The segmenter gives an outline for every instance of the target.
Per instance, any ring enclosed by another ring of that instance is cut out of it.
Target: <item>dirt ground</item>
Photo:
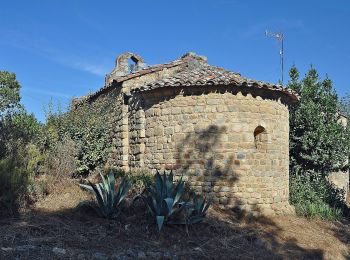
[[[17,218],[0,219],[0,259],[177,259],[350,259],[350,228],[349,221],[345,220],[341,222],[329,222],[318,220],[309,220],[293,216],[283,216],[268,218],[246,218],[240,219],[231,212],[215,208],[211,208],[206,222],[192,227],[187,231],[182,227],[174,227],[166,226],[161,234],[157,233],[154,223],[141,204],[135,206],[124,211],[117,220],[106,220],[98,217],[92,209],[82,206],[76,207],[80,202],[92,199],[90,195],[80,189],[76,183],[69,183],[63,188],[51,194]]]

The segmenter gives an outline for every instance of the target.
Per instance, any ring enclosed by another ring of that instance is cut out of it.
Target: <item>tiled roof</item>
[[[269,90],[281,92],[285,94],[290,97],[294,101],[298,101],[300,96],[289,88],[285,88],[280,85],[276,85],[250,79],[242,77],[239,73],[235,73],[224,69],[219,67],[212,66],[204,63],[199,65],[195,67],[188,66],[176,74],[162,79],[134,89],[133,88],[132,92],[140,91],[141,92],[164,87],[191,86],[205,86],[209,85],[220,86],[226,86],[230,85],[264,89]]]
[[[144,85],[134,88],[131,92],[142,92],[165,87],[192,86],[206,86],[210,85],[215,86],[240,86],[252,88],[264,89],[270,91],[274,91],[282,93],[289,97],[294,102],[299,100],[298,94],[290,89],[282,86],[263,82],[242,77],[239,73],[232,72],[225,69],[207,64],[205,58],[190,53],[185,55],[181,59],[165,64],[152,66],[124,76],[118,77],[112,81],[115,83],[120,83],[144,75],[160,71],[166,68],[172,68],[170,67],[180,66],[178,72],[174,74]],[[91,97],[97,95],[101,92],[113,86],[115,84],[108,84],[95,93],[90,96]]]
[[[112,83],[108,83],[106,82],[104,87],[100,88],[99,90],[92,94],[86,97],[88,99],[98,95],[103,92],[113,87],[113,83],[120,83],[134,78],[143,76],[144,75],[160,71],[166,68],[171,68],[185,63],[184,62],[183,60],[176,60],[174,61],[169,63],[161,64],[154,65],[128,74],[124,76],[121,76],[115,79],[114,79]]]

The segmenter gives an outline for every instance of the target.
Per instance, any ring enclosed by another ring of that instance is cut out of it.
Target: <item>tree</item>
[[[342,114],[348,118],[348,121],[350,121],[350,94],[347,94],[346,96],[342,98],[341,103],[341,110]]]
[[[299,73],[294,65],[290,71],[290,80],[287,86],[300,94],[300,102],[291,107],[290,114],[290,201],[295,207],[298,214],[311,217],[316,216],[328,219],[338,219],[345,213],[344,192],[336,188],[333,184],[328,181],[328,175],[333,172],[343,172],[349,170],[350,138],[350,134],[349,127],[344,127],[340,121],[340,102],[337,95],[332,86],[331,80],[327,77],[323,80],[320,80],[316,71],[312,66],[303,79],[299,81]]]
[[[8,132],[9,128],[8,126],[11,119],[11,115],[13,111],[20,107],[20,95],[19,93],[20,89],[20,85],[16,78],[16,74],[5,71],[0,71],[0,159],[4,157],[6,153],[6,145],[8,142]]]
[[[0,71],[0,214],[13,214],[17,212],[20,206],[24,205],[27,201],[29,190],[36,190],[33,185],[31,189],[28,187],[33,184],[32,173],[27,169],[34,164],[36,158],[31,155],[28,146],[35,139],[41,128],[34,115],[28,114],[20,103],[20,85],[16,78],[15,74],[4,71]]]
[[[310,175],[312,178],[316,176],[326,177],[330,172],[346,171],[349,167],[348,159],[350,148],[349,141],[350,139],[349,130],[339,123],[340,115],[340,103],[337,95],[332,86],[332,81],[327,77],[323,80],[319,80],[317,72],[312,66],[304,78],[300,81],[298,71],[294,65],[290,71],[290,81],[288,86],[300,94],[300,102],[291,108],[290,119],[290,142],[291,170],[292,174],[297,174]]]
[[[5,71],[0,71],[0,117],[3,117],[14,110],[15,110],[20,107],[20,85],[18,81],[16,79],[16,74]]]
[[[40,125],[33,114],[28,114],[24,108],[20,103],[21,98],[20,95],[20,89],[21,87],[19,83],[16,79],[16,74],[5,71],[0,71],[0,159],[1,159],[9,155],[13,157],[18,151],[23,150],[24,146],[30,142],[36,136],[40,129]]]

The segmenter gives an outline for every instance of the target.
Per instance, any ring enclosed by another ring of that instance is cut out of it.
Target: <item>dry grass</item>
[[[251,219],[247,218],[239,219],[231,212],[215,208],[210,210],[209,217],[205,223],[194,226],[187,232],[183,227],[166,227],[160,235],[156,231],[155,225],[141,204],[125,210],[118,220],[107,220],[99,218],[93,210],[85,207],[75,208],[81,200],[91,200],[90,195],[80,189],[76,183],[68,182],[65,186],[60,186],[44,200],[36,204],[35,208],[18,218],[0,220],[0,248],[13,248],[23,245],[29,245],[36,246],[36,250],[12,251],[5,251],[0,249],[0,259],[9,259],[18,257],[22,259],[56,259],[60,257],[52,252],[52,247],[66,248],[67,252],[62,258],[68,258],[75,259],[79,257],[86,259],[92,258],[94,252],[102,252],[110,256],[118,252],[124,252],[130,249],[146,252],[150,251],[161,252],[167,252],[182,259],[198,258],[203,259],[272,259],[289,258],[312,259],[345,259],[350,257],[350,228],[348,223],[317,221],[294,217],[282,217]]]

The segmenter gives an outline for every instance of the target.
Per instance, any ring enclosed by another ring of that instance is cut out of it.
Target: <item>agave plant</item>
[[[186,206],[186,217],[185,221],[187,225],[192,224],[200,223],[201,222],[205,219],[207,211],[211,203],[211,202],[206,201],[206,198],[202,197],[203,196],[196,195],[193,199],[192,203],[187,203]]]
[[[149,185],[141,196],[144,201],[148,207],[149,211],[156,217],[156,222],[159,232],[162,228],[164,223],[167,223],[170,219],[173,216],[184,208],[186,203],[180,200],[184,189],[184,183],[182,179],[178,180],[176,184],[174,183],[172,170],[168,176],[165,172],[162,176],[157,170],[156,176],[155,183]]]
[[[109,172],[106,178],[101,174],[100,174],[103,183],[93,184],[89,181],[89,185],[80,184],[81,187],[86,189],[95,195],[98,205],[98,213],[103,217],[107,218],[111,218],[116,210],[120,204],[125,198],[127,193],[131,187],[131,183],[128,178],[122,178],[120,183],[117,189],[115,189],[115,185],[116,181],[113,172]]]
[[[200,223],[205,219],[207,211],[211,203],[206,200],[207,199],[199,195],[195,195],[191,202],[189,201],[184,203],[184,207],[182,209],[184,213],[180,216],[183,218],[169,221],[169,224],[180,225],[186,225],[186,227],[189,225]]]

